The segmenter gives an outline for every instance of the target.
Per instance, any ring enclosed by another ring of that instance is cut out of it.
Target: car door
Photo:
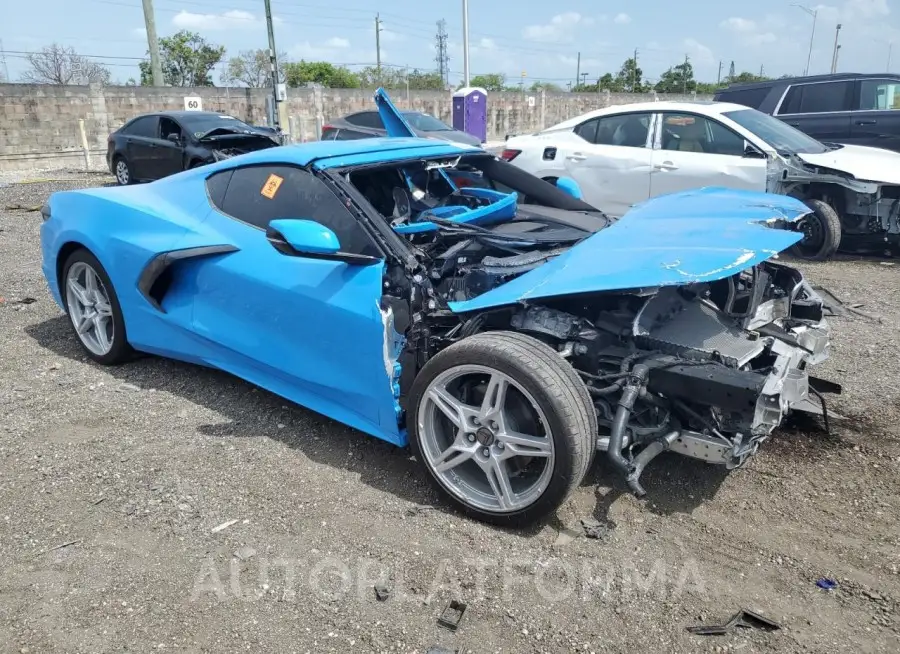
[[[563,158],[566,173],[580,184],[585,201],[614,216],[623,216],[631,206],[648,198],[650,194],[650,176],[653,152],[650,148],[650,127],[653,114],[649,112],[632,112],[592,118],[575,127],[571,135],[558,141],[556,158]]]
[[[658,120],[653,152],[653,170],[650,176],[650,193],[652,197],[708,186],[720,186],[730,188],[760,191],[766,191],[767,163],[765,156],[754,150],[745,154],[745,139],[731,129],[713,118],[687,112],[663,112]]]
[[[398,429],[391,381],[386,365],[385,317],[380,309],[383,264],[361,266],[327,258],[283,255],[267,239],[265,228],[273,219],[310,219],[334,230],[343,251],[374,256],[381,255],[364,228],[324,181],[305,170],[288,165],[257,165],[216,173],[207,182],[214,185],[219,175],[232,175],[220,202],[210,193],[216,208],[205,221],[206,227],[218,233],[214,241],[237,244],[238,251],[212,259],[196,261],[193,328],[198,336],[212,343],[218,354],[213,364],[322,413],[373,434],[396,434]]]
[[[160,178],[183,171],[184,166],[184,150],[186,143],[186,134],[179,124],[174,120],[165,116],[161,116],[159,122],[159,129],[158,148],[152,164],[155,178]],[[177,141],[170,140],[171,137],[177,137]]]
[[[855,85],[853,80],[837,80],[833,81],[796,84],[789,87],[776,110],[776,117],[796,128],[821,141],[846,143],[852,138],[851,127],[853,100]]]
[[[859,101],[853,115],[851,129],[853,144],[877,147],[900,151],[900,80],[892,79],[863,79],[858,82],[859,86]]]
[[[154,179],[153,172],[158,139],[158,131],[159,119],[157,115],[139,117],[127,127],[127,140],[125,148],[125,155],[132,172],[133,179]]]

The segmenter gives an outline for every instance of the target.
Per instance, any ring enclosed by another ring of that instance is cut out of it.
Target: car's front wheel
[[[128,343],[122,311],[110,278],[96,257],[86,249],[80,249],[73,252],[63,264],[61,279],[62,285],[61,294],[75,334],[90,358],[102,364],[111,365],[121,363],[129,359],[133,351]]]
[[[812,210],[810,214],[801,219],[800,227],[803,233],[803,239],[791,248],[791,253],[800,258],[818,261],[827,260],[838,250],[841,240],[841,228],[840,219],[834,208],[826,202],[816,199],[809,199],[804,202]]]
[[[481,520],[504,525],[521,525],[536,522],[555,511],[584,478],[596,448],[596,415],[583,383],[569,363],[546,344],[521,334],[509,332],[486,332],[469,337],[443,350],[427,362],[412,386],[408,414],[408,430],[414,455],[424,465],[434,485],[456,505]]]

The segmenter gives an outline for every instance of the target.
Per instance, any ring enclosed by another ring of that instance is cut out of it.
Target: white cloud
[[[258,17],[250,12],[239,10],[229,10],[219,14],[209,14],[195,13],[182,10],[172,18],[172,25],[178,29],[199,30],[255,29],[264,24],[262,17]]]
[[[764,31],[763,27],[754,20],[738,17],[731,17],[721,22],[719,26],[738,35],[739,41],[742,45],[753,47],[759,46],[775,42],[777,39],[776,35],[771,31]],[[777,24],[776,17],[770,16],[765,19],[767,24]]]
[[[147,35],[146,28],[142,27],[134,28],[131,31],[132,36],[142,39],[146,39]]]
[[[307,41],[298,43],[288,48],[287,52],[290,58],[296,60],[342,62],[367,62],[374,65],[378,56],[374,50],[353,49],[349,40],[341,37],[332,37],[318,43]],[[382,47],[381,56],[382,61],[388,61],[390,56]]]
[[[405,40],[405,35],[386,29],[382,29],[381,36],[381,42],[399,42]]]
[[[683,41],[684,46],[688,52],[689,56],[694,60],[694,63],[705,64],[713,62],[715,58],[711,49],[705,45],[692,38],[688,38]]]
[[[614,23],[622,25],[630,23],[632,20],[630,16],[625,13],[618,13],[613,20]]]
[[[577,12],[566,12],[552,17],[548,23],[541,25],[529,25],[522,31],[522,35],[526,40],[549,43],[567,42],[572,40],[577,27],[586,27],[594,24],[593,18],[583,16]]]
[[[720,26],[733,32],[738,33],[751,33],[756,31],[757,27],[755,21],[739,17],[731,17],[721,22]]]
[[[341,49],[350,47],[350,43],[347,39],[339,37],[333,37],[324,42],[324,47],[329,48],[339,48]]]
[[[581,72],[589,73],[589,76],[597,76],[596,71],[600,70],[603,63],[600,59],[582,57],[580,62],[581,66]],[[568,67],[575,68],[578,66],[578,59],[575,57],[559,54],[557,58],[559,62]]]
[[[498,49],[498,46],[494,39],[488,38],[481,38],[478,42],[476,47],[486,50],[494,50]]]

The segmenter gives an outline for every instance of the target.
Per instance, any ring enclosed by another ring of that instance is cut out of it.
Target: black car
[[[779,79],[756,83],[732,85],[715,93],[715,101],[731,102],[747,106],[772,115],[822,141],[877,147],[900,151],[900,75],[843,73],[839,74]]]
[[[376,137],[383,137],[387,135],[381,118],[378,111],[361,111],[331,121],[323,127],[321,140],[347,140]],[[401,113],[417,136],[436,138],[461,144],[481,146],[480,139],[465,132],[457,130],[429,114],[415,111],[402,111]]]
[[[201,165],[247,152],[278,146],[281,142],[277,133],[251,126],[230,116],[214,112],[188,111],[168,111],[141,115],[132,119],[108,137],[107,163],[118,184],[123,185],[157,179]]]

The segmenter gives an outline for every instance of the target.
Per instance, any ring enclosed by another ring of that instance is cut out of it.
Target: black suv
[[[846,73],[840,74],[779,79],[755,83],[732,85],[715,93],[715,101],[738,103],[772,115],[821,141],[880,147],[900,152],[900,75],[886,74],[861,74]]]

